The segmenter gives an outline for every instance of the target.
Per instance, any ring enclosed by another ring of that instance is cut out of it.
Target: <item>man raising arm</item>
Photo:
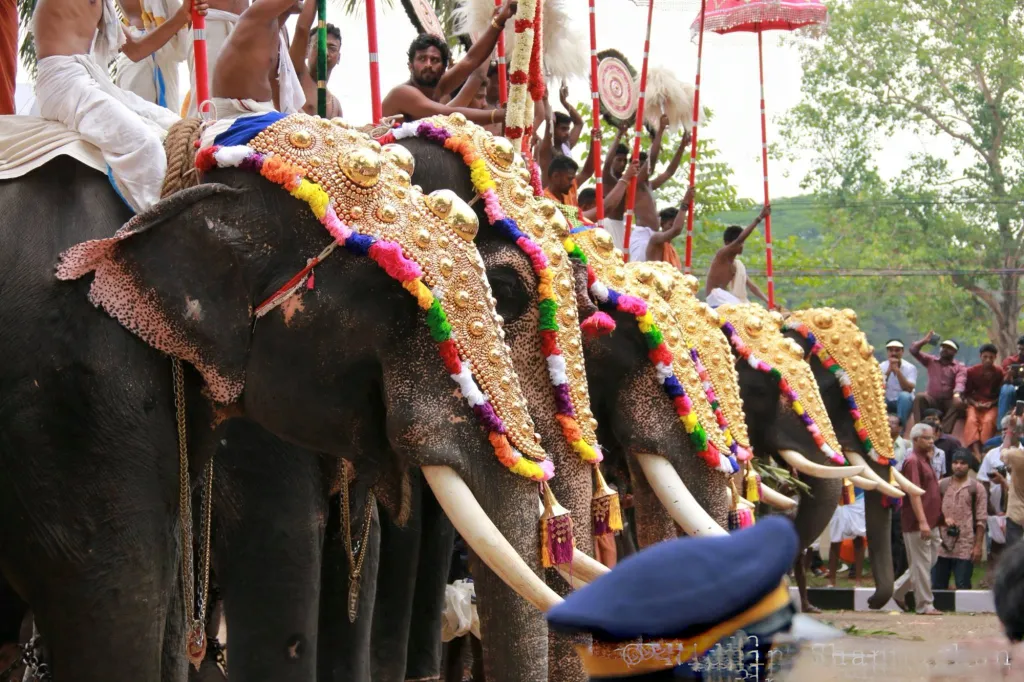
[[[753,231],[771,212],[770,206],[765,206],[755,220],[745,228],[741,229],[737,226],[729,226],[724,233],[724,246],[719,249],[713,258],[707,274],[706,289],[709,305],[716,307],[725,303],[748,302],[747,293],[748,289],[767,304],[767,299],[756,285],[749,286],[745,266],[739,258],[743,251],[743,244]]]
[[[317,2],[305,2],[297,18],[295,29],[289,51],[291,61],[302,86],[305,97],[304,113],[317,116],[318,94],[317,63],[318,59],[317,35],[311,31],[316,15],[317,9]],[[326,83],[339,60],[341,41],[340,30],[332,24],[326,24],[327,39]],[[328,92],[326,117],[331,118],[343,116],[340,103],[332,93]]]
[[[474,43],[464,58],[449,70],[448,66],[450,54],[447,44],[443,39],[423,33],[413,41],[408,51],[410,80],[392,89],[385,97],[382,103],[383,116],[403,115],[406,121],[417,120],[431,116],[461,113],[470,121],[483,125],[496,123],[504,118],[504,109],[482,110],[465,107],[456,107],[440,104],[442,97],[449,95],[467,80],[474,70],[487,60],[494,48],[507,20],[515,14],[517,3],[513,0],[506,0],[504,6],[495,12],[491,25],[479,40]]]
[[[677,214],[670,229],[662,231],[653,232],[647,245],[646,256],[646,261],[659,261],[664,260],[663,256],[666,247],[672,248],[671,241],[681,233],[688,209],[694,197],[695,187],[690,187],[686,191]]]

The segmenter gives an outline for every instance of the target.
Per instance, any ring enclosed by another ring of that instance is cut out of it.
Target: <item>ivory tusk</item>
[[[892,469],[893,477],[901,490],[914,496],[921,496],[925,493],[923,489],[909,481],[900,471],[893,467]]]
[[[873,490],[877,489],[878,485],[876,481],[860,476],[854,476],[849,479],[853,485],[864,490]]]
[[[790,510],[795,508],[797,504],[794,500],[774,490],[762,483],[760,489],[760,496],[762,501],[775,508],[782,510]]]
[[[839,466],[820,464],[811,461],[801,454],[792,450],[779,450],[779,454],[785,462],[798,471],[807,475],[825,479],[835,479],[848,478],[862,473],[864,467],[860,465],[852,466]]]
[[[423,466],[422,471],[427,482],[443,510],[465,541],[486,565],[514,591],[542,612],[562,602],[561,598],[534,573],[486,514],[467,485],[454,470],[446,466]]]
[[[638,454],[637,459],[649,484],[674,521],[690,536],[707,536],[726,535],[727,533],[695,500],[670,462],[662,456],[649,454]]]
[[[590,583],[584,580],[577,572],[568,570],[563,564],[556,567],[557,571],[562,577],[574,590],[586,586]]]
[[[867,463],[863,456],[856,452],[850,451],[843,452],[850,462],[863,468],[863,476],[877,483],[877,491],[885,495],[894,498],[901,498],[905,496],[903,492],[882,479]]]
[[[755,509],[756,505],[752,502],[740,496],[737,500],[738,504],[748,509]]]

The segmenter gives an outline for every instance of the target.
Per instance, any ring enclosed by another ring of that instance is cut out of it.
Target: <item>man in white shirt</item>
[[[903,360],[904,348],[903,342],[898,339],[892,339],[887,342],[886,347],[888,359],[880,363],[880,369],[885,379],[885,398],[887,410],[897,414],[903,427],[907,425],[912,409],[917,379],[917,369],[912,363]]]

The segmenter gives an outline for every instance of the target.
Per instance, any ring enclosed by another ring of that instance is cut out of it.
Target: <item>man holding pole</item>
[[[450,53],[447,43],[441,38],[428,34],[420,34],[412,43],[408,51],[410,80],[393,88],[383,99],[382,110],[385,117],[403,115],[406,121],[413,121],[432,116],[462,113],[469,121],[482,125],[501,123],[506,115],[503,109],[480,110],[468,106],[473,94],[467,88],[465,101],[458,97],[446,104],[441,104],[442,99],[449,95],[465,82],[473,72],[488,60],[508,20],[515,14],[517,7],[515,0],[508,0],[495,13],[489,28],[473,45],[462,60],[449,69]]]
[[[311,115],[317,115],[317,62],[318,58],[317,37],[312,31],[317,11],[317,3],[310,0],[305,2],[297,19],[290,49],[292,63],[301,83],[305,98],[304,113]],[[341,45],[341,33],[337,27],[328,23],[326,29],[327,58],[325,84],[339,60]],[[327,92],[327,119],[343,116],[340,103],[334,95]]]

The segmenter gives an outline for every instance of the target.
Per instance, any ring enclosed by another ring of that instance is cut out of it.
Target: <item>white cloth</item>
[[[99,149],[94,145],[83,140],[80,134],[60,122],[47,120],[36,116],[2,116],[0,120],[0,180],[20,177],[62,155],[70,156],[86,166],[106,174],[107,165]]]
[[[745,266],[737,256],[734,260],[735,273],[732,279],[727,286],[726,291],[743,303],[749,302],[747,291],[747,272]]]
[[[90,55],[50,56],[39,61],[35,90],[42,117],[62,123],[79,133],[83,139],[99,148],[125,199],[138,213],[158,202],[166,168],[166,162],[162,142],[168,128],[180,119],[177,115],[115,86],[104,69]]]
[[[723,305],[743,303],[742,301],[729,292],[720,288],[714,288],[707,296],[706,301],[707,305],[712,308],[716,308]]]
[[[306,97],[300,80],[292,63],[289,50],[287,28],[282,25],[280,33],[280,49],[278,67],[278,96],[279,110],[283,113],[289,114],[294,113],[301,113],[306,101]]]
[[[140,62],[133,62],[122,54],[118,56],[113,68],[115,84],[138,95],[148,101],[165,107],[176,113],[180,111],[182,102],[179,80],[179,64],[188,58],[191,48],[191,34],[187,28],[182,28],[167,43],[154,53]],[[147,32],[154,30],[177,12],[181,5],[180,0],[141,0],[143,29],[132,26],[125,27],[135,40],[141,39]]]
[[[931,463],[937,479],[940,480],[946,475],[946,454],[944,450],[935,447],[931,459]]]
[[[231,119],[271,112],[276,110],[272,102],[260,102],[249,99],[242,100],[229,98],[213,97],[212,101],[218,121],[225,119]]]
[[[888,401],[896,401],[903,390],[898,379],[894,374],[886,376],[890,366],[890,361],[887,359],[880,363],[880,370],[883,376],[886,377],[885,392],[885,399]],[[917,379],[917,368],[911,363],[905,360],[901,360],[899,369],[905,378],[911,383],[916,385]],[[910,392],[911,396],[915,396],[916,392],[913,388]]]
[[[851,504],[837,506],[830,524],[830,541],[837,544],[845,539],[866,536],[866,527],[864,501],[864,494],[858,491],[855,501]]]
[[[631,228],[629,258],[631,262],[639,262],[646,261],[647,247],[653,233],[652,229],[634,224]],[[625,237],[625,225],[623,220],[617,220],[605,217],[603,227],[612,235],[614,246],[622,251]]]
[[[1001,516],[991,515],[987,518],[988,524],[988,529],[989,535],[993,543],[1002,544],[1006,544],[1006,537],[1005,533],[1006,525],[1006,515]],[[998,489],[993,487],[993,493]]]

